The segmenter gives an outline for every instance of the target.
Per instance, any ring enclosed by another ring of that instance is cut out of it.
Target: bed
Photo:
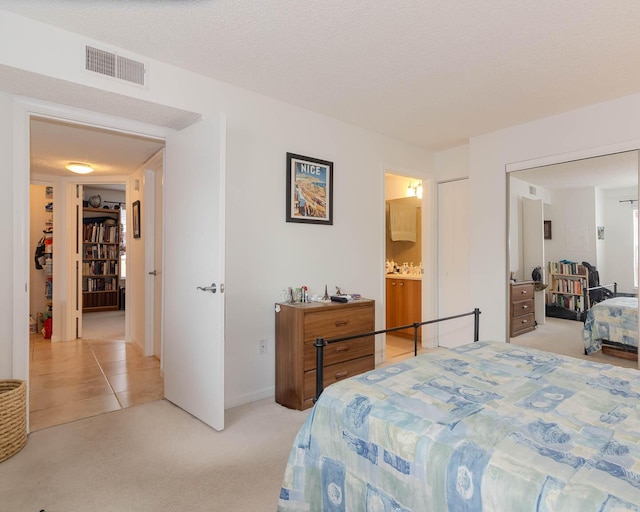
[[[583,336],[585,351],[587,355],[602,349],[610,348],[616,351],[630,353],[637,359],[638,335],[638,297],[614,297],[595,304],[588,310],[583,330]]]
[[[279,501],[279,511],[478,511],[640,511],[640,372],[501,343],[479,342],[452,349],[443,349],[341,381],[325,389],[296,437],[286,466]]]

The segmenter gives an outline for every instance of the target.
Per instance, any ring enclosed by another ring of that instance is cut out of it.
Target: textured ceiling
[[[594,186],[604,189],[611,189],[638,186],[638,171],[639,165],[638,150],[620,153],[529,169],[512,173],[511,175],[530,183],[544,187],[550,190],[564,188],[570,188]]]
[[[110,0],[0,0],[1,8],[233,84],[403,140],[435,150],[464,143],[469,137],[640,91],[640,66],[636,65],[640,49],[640,3],[636,0],[324,0],[308,1],[290,0],[132,1]]]

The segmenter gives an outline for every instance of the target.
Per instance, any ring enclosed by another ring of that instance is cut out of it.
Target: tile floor
[[[125,338],[117,334],[108,318],[96,323],[84,332],[91,332],[92,338],[52,343],[39,334],[31,335],[30,400],[30,430],[34,431],[92,416],[163,398],[164,394],[163,380],[158,359],[154,357],[144,357],[137,347],[120,339],[101,339],[100,328],[111,338]],[[108,315],[108,313],[93,313],[90,315]],[[114,320],[118,321],[118,315],[114,315]]]
[[[391,334],[386,334],[386,361],[382,364],[386,365],[404,360],[414,356],[414,340],[402,337]],[[425,349],[421,347],[419,341],[418,354],[424,353],[437,349]]]

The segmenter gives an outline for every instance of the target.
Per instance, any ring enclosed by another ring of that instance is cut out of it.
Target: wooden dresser
[[[510,300],[510,337],[515,337],[535,329],[535,312],[534,285],[534,281],[523,281],[521,282],[511,283]]]
[[[346,303],[298,303],[294,304],[282,303],[277,304],[275,316],[276,402],[290,408],[302,410],[312,406],[315,394],[316,372],[316,348],[313,344],[318,336],[328,340],[350,335],[375,331],[375,301],[366,299]],[[373,336],[327,345],[324,351],[324,387],[342,379],[374,369],[375,340]]]

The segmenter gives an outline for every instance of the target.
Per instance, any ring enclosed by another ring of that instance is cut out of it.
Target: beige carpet
[[[268,399],[228,410],[226,417],[227,428],[222,432],[215,431],[167,401],[162,400],[31,433],[26,448],[0,465],[0,510],[10,512],[72,512],[221,511],[262,512],[276,509],[283,474],[293,439],[308,413],[286,409]]]
[[[545,324],[539,326],[533,331],[510,339],[512,344],[519,345],[587,360],[601,362],[629,368],[638,368],[638,362],[602,354],[601,350],[589,356],[584,354],[584,344],[582,338],[583,323],[578,321],[548,317]]]
[[[111,311],[89,312],[83,313],[82,318],[82,339],[125,340],[125,310],[119,310],[117,311]]]

